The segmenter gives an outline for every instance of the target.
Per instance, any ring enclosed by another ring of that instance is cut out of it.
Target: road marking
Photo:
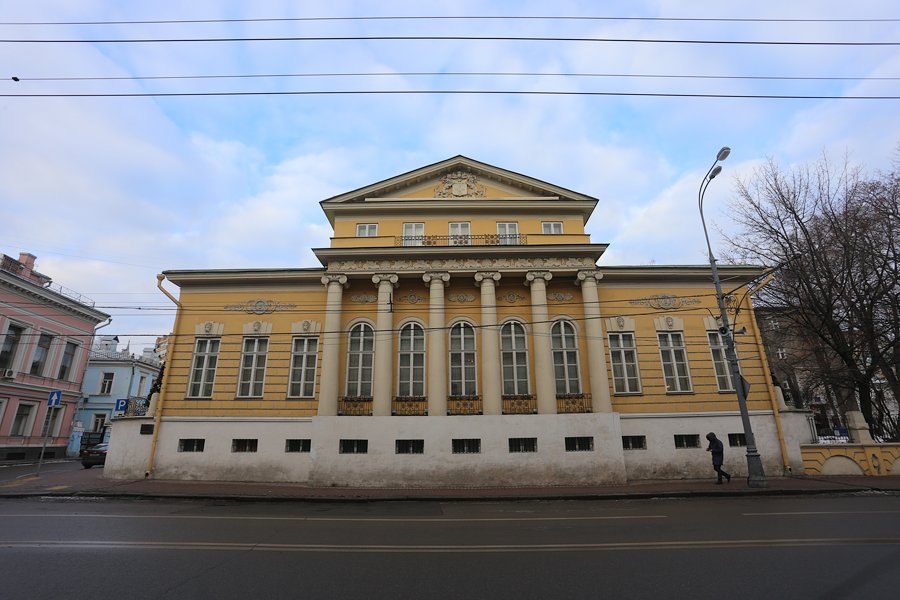
[[[44,489],[47,491],[58,491],[66,489],[67,489],[71,486],[65,485],[58,485],[56,486],[51,486]]]
[[[557,552],[579,552],[643,550],[702,549],[724,549],[862,545],[900,545],[900,538],[789,538],[783,539],[716,540],[632,542],[622,542],[583,544],[462,545],[352,545],[330,544],[276,544],[237,542],[154,542],[77,540],[65,541],[38,540],[32,541],[0,541],[0,549],[32,548],[107,549],[190,550],[228,551],[370,553],[492,553]]]
[[[768,512],[742,513],[743,516],[805,516],[855,514],[895,514],[900,513],[900,510],[881,510],[879,511],[807,511],[785,512]]]
[[[291,521],[305,522],[309,521],[334,522],[409,522],[418,523],[437,522],[441,523],[478,522],[519,522],[542,521],[582,521],[656,519],[669,518],[665,515],[605,516],[562,517],[519,517],[485,518],[423,517],[397,517],[393,518],[365,517],[286,517],[264,516],[226,516],[204,515],[142,515],[120,514],[62,513],[45,514],[40,513],[15,513],[11,514],[0,514],[0,518],[37,518],[44,519],[52,517],[69,518],[128,519],[171,519],[204,520]]]
[[[13,480],[3,484],[1,487],[8,488],[17,487],[40,479],[40,477],[34,476],[21,476]]]

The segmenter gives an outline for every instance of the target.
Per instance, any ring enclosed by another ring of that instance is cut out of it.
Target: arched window
[[[347,377],[347,397],[372,397],[373,362],[374,352],[374,333],[372,327],[365,323],[359,323],[350,330],[348,344]]]
[[[418,323],[409,323],[401,328],[399,338],[399,372],[398,381],[399,385],[398,396],[425,397],[425,337],[423,328]]]
[[[577,340],[574,326],[569,321],[557,321],[552,325],[551,334],[556,390],[556,394],[577,394],[581,393],[578,364]]]
[[[518,322],[512,321],[504,324],[501,328],[501,356],[503,383],[502,395],[529,395],[527,343],[525,328]]]
[[[475,331],[472,325],[464,322],[460,322],[452,326],[450,330],[450,396],[473,395],[477,394],[476,381],[476,350]]]

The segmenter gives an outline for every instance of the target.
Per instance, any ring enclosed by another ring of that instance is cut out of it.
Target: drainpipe
[[[754,334],[754,339],[759,351],[769,397],[779,442],[784,473],[792,474],[792,470],[780,415],[778,399],[771,381],[770,370],[761,335],[753,309],[748,299],[748,317]],[[746,296],[749,298],[771,282],[774,278],[774,273],[770,272],[765,279],[749,290]]]
[[[160,387],[159,398],[155,407],[154,426],[150,452],[144,478],[150,478],[153,470],[161,423],[161,418],[164,406],[165,398],[164,391],[171,377],[172,368],[170,364],[170,368],[166,369]],[[164,274],[157,274],[157,288],[172,301],[177,307],[176,316],[173,331],[173,336],[177,339],[182,312],[182,305],[172,294],[162,287],[162,283],[166,278]],[[174,343],[169,355],[171,357],[174,350]]]

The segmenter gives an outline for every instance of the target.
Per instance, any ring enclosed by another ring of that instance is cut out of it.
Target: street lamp
[[[716,297],[720,314],[720,332],[725,342],[725,352],[733,385],[736,391],[746,443],[746,456],[748,468],[748,486],[755,488],[767,488],[767,481],[756,446],[747,408],[745,383],[741,374],[733,336],[729,323],[715,257],[712,251],[703,213],[703,201],[706,190],[710,182],[721,172],[722,168],[718,163],[725,160],[731,152],[730,147],[724,147],[719,150],[716,159],[703,179],[698,192],[698,205],[708,250],[709,260],[716,291]]]

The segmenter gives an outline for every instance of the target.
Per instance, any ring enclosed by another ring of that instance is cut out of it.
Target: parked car
[[[108,448],[108,443],[101,443],[80,451],[80,459],[81,463],[86,470],[96,465],[105,465]]]

